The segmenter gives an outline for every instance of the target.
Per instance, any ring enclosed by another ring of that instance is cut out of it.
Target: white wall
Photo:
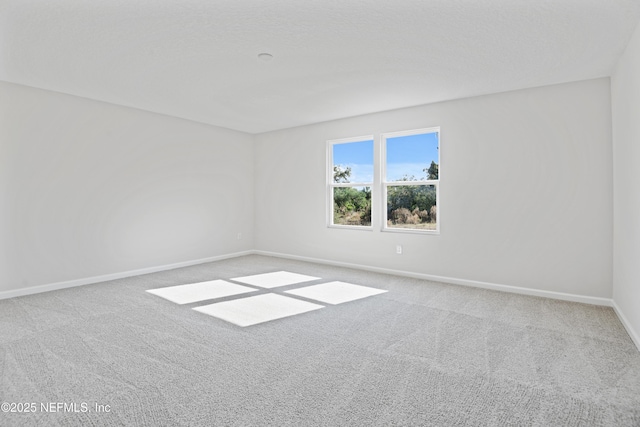
[[[612,286],[612,166],[609,79],[602,79],[472,98],[381,113],[252,136],[151,113],[0,82],[0,292],[187,261],[253,249],[453,278],[610,299]],[[328,139],[433,126],[442,126],[441,236],[328,229],[325,222],[325,146]],[[404,245],[404,255],[395,255],[395,244]]]
[[[604,298],[611,298],[612,262],[612,163],[610,80],[606,78],[594,80],[466,99],[375,114],[256,135],[256,232],[255,245],[258,250],[462,279]],[[441,193],[440,204],[441,236],[328,229],[325,220],[325,140],[441,125]],[[404,255],[395,255],[395,244],[404,245]]]
[[[0,83],[0,292],[188,261],[251,249],[253,245],[253,141],[250,135],[132,109],[6,83]],[[244,239],[237,240],[237,232],[242,232]]]
[[[639,348],[640,348],[640,25],[636,30],[612,77],[613,150],[614,156],[614,245],[613,298],[619,312]]]

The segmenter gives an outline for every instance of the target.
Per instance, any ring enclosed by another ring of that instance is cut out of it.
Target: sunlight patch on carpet
[[[286,291],[285,293],[295,295],[329,304],[339,304],[360,299],[387,292],[388,291],[379,289],[358,285],[337,281],[309,286],[297,289]]]
[[[301,283],[317,280],[321,278],[284,271],[279,271],[277,272],[267,273],[241,277],[230,279],[235,281],[267,289]]]
[[[195,302],[254,292],[258,290],[247,287],[227,282],[223,280],[214,280],[211,281],[147,290],[147,292],[163,298],[178,304],[187,304]]]
[[[266,294],[217,303],[194,308],[192,309],[243,327],[253,325],[299,314],[323,308],[323,306],[275,294]]]

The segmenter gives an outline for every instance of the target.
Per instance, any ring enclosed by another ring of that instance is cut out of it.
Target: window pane
[[[333,187],[333,223],[339,225],[364,226],[371,226],[371,187]]]
[[[428,230],[436,230],[437,223],[436,188],[434,185],[398,185],[398,186],[387,186],[387,228],[394,228]]]
[[[439,159],[438,155],[439,139],[437,132],[405,136],[386,138],[386,182],[408,181],[412,181],[432,179],[438,179],[438,175]]]
[[[373,182],[373,173],[374,169],[373,160],[373,140],[354,142],[344,143],[338,143],[333,145],[333,172],[334,182],[341,182],[368,183]]]

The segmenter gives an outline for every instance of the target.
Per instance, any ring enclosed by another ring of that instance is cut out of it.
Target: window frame
[[[376,172],[377,168],[376,161],[376,142],[373,135],[364,135],[362,136],[327,140],[326,151],[327,155],[326,170],[327,218],[326,216],[327,227],[332,228],[373,231],[374,226],[373,219],[373,211],[372,214],[372,220],[370,225],[358,225],[334,224],[334,188],[367,187],[371,189],[371,200],[372,212],[375,201],[374,189],[376,185]],[[373,180],[370,182],[361,182],[335,183],[333,179],[333,169],[334,165],[333,156],[333,149],[334,145],[362,142],[372,141],[373,171]]]
[[[381,211],[381,232],[405,233],[433,235],[439,235],[441,227],[440,204],[440,190],[439,186],[441,177],[441,131],[439,126],[437,127],[423,128],[410,130],[382,133],[380,140],[380,185],[382,194],[380,203]],[[438,168],[438,180],[403,181],[387,181],[387,139],[392,138],[422,134],[427,134],[429,133],[437,133],[438,145],[438,156],[437,160]],[[425,230],[414,228],[393,228],[388,226],[388,188],[391,186],[419,186],[422,185],[434,185],[436,193],[436,230]]]

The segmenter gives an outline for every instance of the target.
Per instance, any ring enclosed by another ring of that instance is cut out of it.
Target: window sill
[[[359,226],[339,225],[331,224],[326,226],[329,228],[336,229],[358,230],[363,231],[373,231],[373,226]]]
[[[390,228],[386,228],[386,227],[381,229],[382,232],[399,233],[408,234],[412,234],[435,235],[440,235],[440,231],[438,230],[428,230],[412,229]]]

